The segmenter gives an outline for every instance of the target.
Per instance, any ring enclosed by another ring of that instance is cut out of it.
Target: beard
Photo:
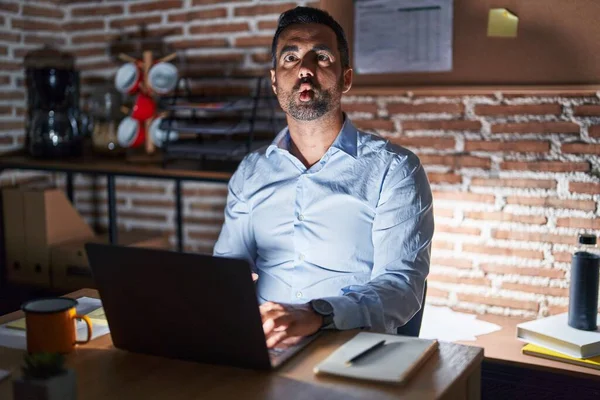
[[[322,89],[316,83],[310,79],[304,78],[299,81],[290,91],[280,91],[278,97],[280,105],[286,114],[297,120],[304,121],[312,121],[320,118],[336,107],[340,102],[343,85],[343,77],[342,75],[336,85],[329,89]],[[302,83],[309,83],[312,85],[313,97],[307,101],[300,101],[299,96],[299,90]]]

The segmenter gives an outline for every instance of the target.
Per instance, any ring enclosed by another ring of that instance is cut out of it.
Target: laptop
[[[243,260],[225,258],[155,249],[88,243],[85,247],[95,283],[100,296],[115,347],[132,352],[206,363],[265,370],[277,368],[316,338],[316,334],[303,339],[300,343],[286,348],[267,349],[257,297],[249,263]]]

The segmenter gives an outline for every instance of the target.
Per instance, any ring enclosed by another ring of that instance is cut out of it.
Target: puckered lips
[[[306,82],[302,83],[301,82],[298,92],[300,101],[305,102],[309,101],[313,98],[315,93],[314,88],[314,87],[311,83]]]

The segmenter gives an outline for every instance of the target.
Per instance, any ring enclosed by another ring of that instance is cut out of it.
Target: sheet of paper
[[[426,305],[424,311],[421,329],[419,337],[429,339],[436,339],[441,341],[452,342],[461,340],[468,341],[475,341],[477,336],[494,332],[500,330],[501,326],[484,321],[478,320],[476,315],[456,312],[447,307],[441,307]]]
[[[452,46],[453,0],[355,0],[354,5],[355,16],[354,21],[354,68],[358,73],[367,74],[409,72],[435,72],[450,71],[452,67]]]
[[[77,313],[81,315],[81,314],[86,315],[92,320],[93,324],[99,324],[106,325],[107,323],[103,308],[101,307],[101,303],[99,299],[90,298],[86,297],[78,298],[79,303],[76,308]],[[26,328],[26,322],[25,318],[22,318],[5,324],[6,328],[11,328],[25,330]],[[83,323],[80,321],[78,322],[81,324]]]
[[[10,377],[11,373],[10,371],[2,369],[0,369],[0,382],[1,382],[5,379],[9,377]]]
[[[102,306],[101,300],[87,297],[82,297],[77,299],[78,303],[76,310],[78,314],[91,314],[93,328],[92,331],[92,339],[102,336],[110,332],[104,316],[103,310],[99,310]],[[0,346],[8,347],[12,348],[26,350],[26,331],[22,329],[18,329],[7,327],[8,323],[0,326]],[[77,337],[78,341],[86,338],[87,334],[87,328],[85,323],[81,321],[76,321]]]

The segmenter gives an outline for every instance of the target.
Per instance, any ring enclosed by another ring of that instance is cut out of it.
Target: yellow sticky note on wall
[[[489,15],[487,37],[517,37],[518,17],[506,9],[504,8],[497,8],[495,9],[490,9]]]

